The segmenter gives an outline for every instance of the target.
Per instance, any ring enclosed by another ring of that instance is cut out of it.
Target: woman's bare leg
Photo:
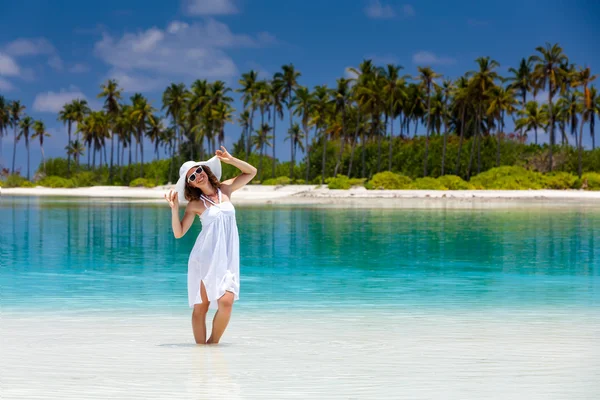
[[[209,307],[209,303],[203,282],[201,282],[201,296],[202,304],[195,304],[194,307],[192,317],[192,325],[194,337],[197,344],[206,344],[206,315],[208,311]]]
[[[231,292],[226,292],[218,301],[218,309],[213,320],[212,332],[210,337],[207,342],[207,344],[217,344],[222,336],[229,322],[232,310],[234,299],[234,294]]]

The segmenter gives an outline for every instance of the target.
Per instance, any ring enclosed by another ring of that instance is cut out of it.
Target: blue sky
[[[600,30],[595,22],[600,14],[600,6],[592,0],[549,0],[537,4],[530,0],[480,1],[471,0],[461,1],[326,0],[316,1],[234,0],[120,1],[110,0],[90,2],[63,0],[58,8],[56,2],[36,1],[12,2],[9,7],[3,6],[0,18],[0,93],[9,99],[20,99],[27,107],[26,113],[45,122],[52,136],[45,145],[47,157],[63,155],[67,130],[55,118],[63,104],[76,97],[85,97],[95,109],[103,104],[96,97],[101,84],[109,78],[116,78],[129,97],[136,91],[143,92],[159,109],[162,90],[171,82],[190,83],[199,78],[224,80],[236,89],[240,74],[253,68],[268,78],[284,64],[291,63],[301,72],[300,83],[310,87],[319,84],[334,85],[337,78],[345,75],[348,67],[358,65],[364,58],[371,58],[378,64],[396,63],[403,66],[405,73],[415,75],[417,65],[428,65],[448,77],[454,78],[475,67],[475,58],[487,55],[500,62],[503,75],[522,58],[533,54],[535,47],[548,42],[560,44],[573,63],[590,66],[595,73],[600,73],[600,46],[596,43]],[[280,159],[289,160],[288,142],[283,143],[284,129],[289,123],[286,115],[278,130],[277,148]],[[11,130],[3,142],[1,163],[11,165],[13,144]],[[240,128],[232,124],[226,128],[227,145],[238,139]],[[17,152],[17,165],[25,173],[25,147],[20,141]],[[40,161],[39,145],[31,144],[32,170]],[[236,93],[235,109],[242,110]],[[151,146],[145,146],[150,159]]]

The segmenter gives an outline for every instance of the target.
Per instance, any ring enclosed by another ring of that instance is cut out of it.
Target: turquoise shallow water
[[[536,208],[521,210],[388,210],[303,208],[295,207],[237,207],[241,246],[241,295],[235,309],[241,312],[257,310],[281,310],[368,311],[472,309],[534,310],[538,308],[590,311],[600,305],[600,209],[566,209]],[[45,311],[49,312],[131,310],[169,312],[187,310],[186,276],[188,254],[200,229],[199,220],[182,240],[173,239],[170,229],[170,211],[165,204],[129,203],[118,200],[104,201],[2,197],[0,203],[1,306],[4,311]]]

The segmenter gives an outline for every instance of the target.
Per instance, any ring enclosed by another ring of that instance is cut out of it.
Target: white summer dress
[[[218,189],[218,205],[202,194],[201,198],[206,208],[200,216],[202,229],[189,256],[188,265],[188,297],[189,305],[192,309],[195,304],[201,304],[200,283],[203,281],[211,309],[216,309],[218,305],[217,300],[224,295],[227,290],[234,294],[234,300],[238,300],[240,284],[239,275],[239,239],[234,206],[230,201],[222,202],[220,189]]]

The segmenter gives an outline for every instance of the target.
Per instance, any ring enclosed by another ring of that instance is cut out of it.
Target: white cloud
[[[42,37],[38,38],[20,38],[13,41],[4,46],[4,50],[6,54],[12,57],[17,58],[41,56],[47,56],[48,58],[47,64],[52,68],[58,71],[63,70],[63,62],[55,48],[50,41]],[[33,79],[33,69],[29,68],[20,72],[18,75],[24,79]]]
[[[35,98],[33,104],[33,110],[40,112],[46,112],[57,113],[62,109],[63,105],[77,99],[86,99],[85,95],[78,90],[71,90],[67,91],[61,91],[57,93],[51,91],[43,93],[39,93]]]
[[[63,62],[61,58],[57,55],[54,55],[49,58],[48,63],[49,66],[58,71],[64,70],[63,69]]]
[[[0,91],[8,92],[14,90],[14,86],[9,81],[5,79],[0,77]]]
[[[87,65],[80,63],[78,63],[69,68],[69,72],[74,73],[84,73],[89,71],[89,67]]]
[[[381,19],[392,18],[396,16],[395,12],[391,6],[382,4],[379,0],[370,0],[369,4],[364,9],[365,13],[369,18],[376,19]]]
[[[43,38],[39,38],[29,39],[21,38],[9,43],[6,47],[6,52],[14,56],[24,56],[46,54],[46,55],[53,54],[56,52],[54,47],[47,39]]]
[[[448,65],[453,64],[457,61],[455,59],[447,57],[440,57],[431,52],[427,51],[420,51],[413,55],[412,60],[414,64],[423,65]]]
[[[169,80],[165,78],[152,78],[139,74],[117,70],[112,70],[108,75],[109,79],[114,79],[118,82],[119,86],[123,88],[124,92],[128,93],[153,91],[157,90],[161,90],[167,87],[169,83]]]
[[[414,7],[408,4],[405,4],[402,9],[403,11],[403,15],[406,17],[412,17],[416,15],[416,13]]]
[[[238,13],[239,11],[237,7],[232,0],[184,0],[184,9],[188,15],[225,15]]]
[[[120,77],[124,82],[118,81],[125,89],[157,87],[159,83],[152,80],[161,81],[169,77],[188,78],[226,79],[237,75],[236,65],[224,49],[239,47],[254,48],[271,44],[276,40],[271,34],[264,32],[255,37],[232,33],[228,26],[209,17],[206,21],[190,24],[179,21],[173,21],[163,30],[155,27],[136,33],[126,33],[119,39],[106,34],[95,45],[95,55],[113,68],[111,75],[116,78]],[[127,88],[125,82],[130,86]]]
[[[18,65],[14,59],[10,56],[1,52],[0,53],[0,76],[18,76],[20,73],[20,69]]]

